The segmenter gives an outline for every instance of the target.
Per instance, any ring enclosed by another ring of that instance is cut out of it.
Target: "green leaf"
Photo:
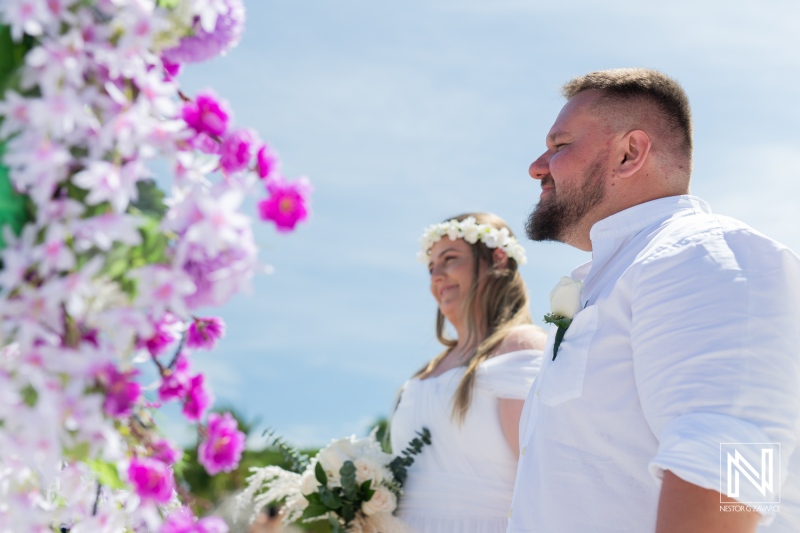
[[[91,449],[90,444],[86,442],[82,442],[70,448],[65,449],[64,454],[67,459],[79,461],[85,461],[87,458]]]
[[[329,512],[329,509],[323,505],[319,504],[311,504],[303,511],[302,518],[304,519],[308,519],[317,517],[325,514]]]
[[[318,491],[319,496],[321,501],[323,505],[332,510],[340,509],[342,505],[342,502],[339,496],[334,492],[326,487],[321,487]]]
[[[35,406],[38,400],[38,393],[34,387],[28,384],[20,391],[20,393],[25,404],[32,408]]]
[[[25,195],[18,194],[15,190],[10,180],[7,167],[2,164],[2,157],[4,153],[4,144],[0,143],[0,250],[4,249],[6,245],[2,235],[2,226],[9,225],[15,235],[19,235],[23,226],[28,222],[34,219],[29,209],[29,198]]]
[[[350,505],[344,506],[341,511],[341,515],[344,520],[348,523],[355,518],[355,510],[351,503]]]
[[[166,212],[168,207],[164,204],[165,193],[157,186],[155,181],[151,179],[143,180],[137,182],[137,200],[130,205],[145,215],[161,220]]]
[[[572,318],[566,318],[560,315],[556,315],[549,313],[544,316],[544,322],[554,324],[561,328],[567,329],[572,322]]]
[[[367,480],[361,484],[360,489],[359,487],[360,499],[364,502],[369,501],[372,497],[376,491],[371,489],[372,480]]]
[[[96,476],[99,483],[104,486],[114,489],[122,489],[126,487],[122,480],[115,464],[110,463],[98,460],[91,460],[87,462],[87,464]]]
[[[305,499],[311,504],[322,505],[320,498],[318,493],[313,493],[308,495],[304,495]]]
[[[317,480],[323,487],[327,487],[327,475],[322,467],[321,463],[317,462],[315,469],[315,476]]]

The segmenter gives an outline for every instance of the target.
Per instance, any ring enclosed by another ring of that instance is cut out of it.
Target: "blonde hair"
[[[454,396],[452,417],[463,423],[470,405],[478,366],[492,355],[497,348],[515,326],[533,323],[529,312],[527,291],[515,260],[509,258],[504,269],[495,266],[491,249],[480,241],[470,245],[474,261],[474,279],[464,304],[465,319],[468,335],[466,342],[467,350],[472,353],[467,360],[466,369]],[[446,348],[417,373],[415,377],[424,378],[430,375],[438,365],[456,346],[457,340],[445,336],[445,316],[437,308],[436,337]],[[461,221],[472,215],[479,224],[484,224],[500,229],[509,226],[499,217],[491,213],[466,213],[452,218]],[[480,267],[482,262],[488,266],[481,274]]]

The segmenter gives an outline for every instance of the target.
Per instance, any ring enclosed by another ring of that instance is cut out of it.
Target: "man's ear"
[[[619,143],[619,155],[615,171],[615,175],[620,178],[629,178],[641,169],[648,157],[651,146],[651,140],[648,134],[642,130],[632,130],[623,136]]]
[[[500,248],[496,248],[492,250],[493,264],[494,268],[501,270],[508,267],[508,256],[504,250]]]

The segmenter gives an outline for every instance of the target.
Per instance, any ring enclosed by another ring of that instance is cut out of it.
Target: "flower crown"
[[[452,240],[463,239],[471,245],[480,241],[489,248],[500,248],[506,253],[508,257],[515,260],[518,265],[524,265],[527,261],[524,249],[514,236],[510,235],[509,229],[505,227],[498,229],[485,224],[479,224],[474,217],[470,216],[461,221],[454,219],[441,223],[430,225],[424,231],[420,240],[421,248],[418,254],[418,259],[425,264],[429,261],[431,247],[445,236]]]

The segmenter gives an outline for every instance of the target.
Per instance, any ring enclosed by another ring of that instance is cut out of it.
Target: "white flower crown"
[[[500,248],[506,253],[508,257],[515,260],[518,265],[522,265],[527,262],[525,250],[515,237],[511,236],[508,228],[504,227],[500,229],[484,224],[479,224],[474,217],[470,216],[461,221],[454,219],[441,223],[430,225],[424,231],[420,239],[421,247],[417,257],[422,262],[427,264],[430,258],[430,250],[433,245],[447,235],[451,240],[462,239],[472,245],[479,241],[483,242],[488,248]]]

